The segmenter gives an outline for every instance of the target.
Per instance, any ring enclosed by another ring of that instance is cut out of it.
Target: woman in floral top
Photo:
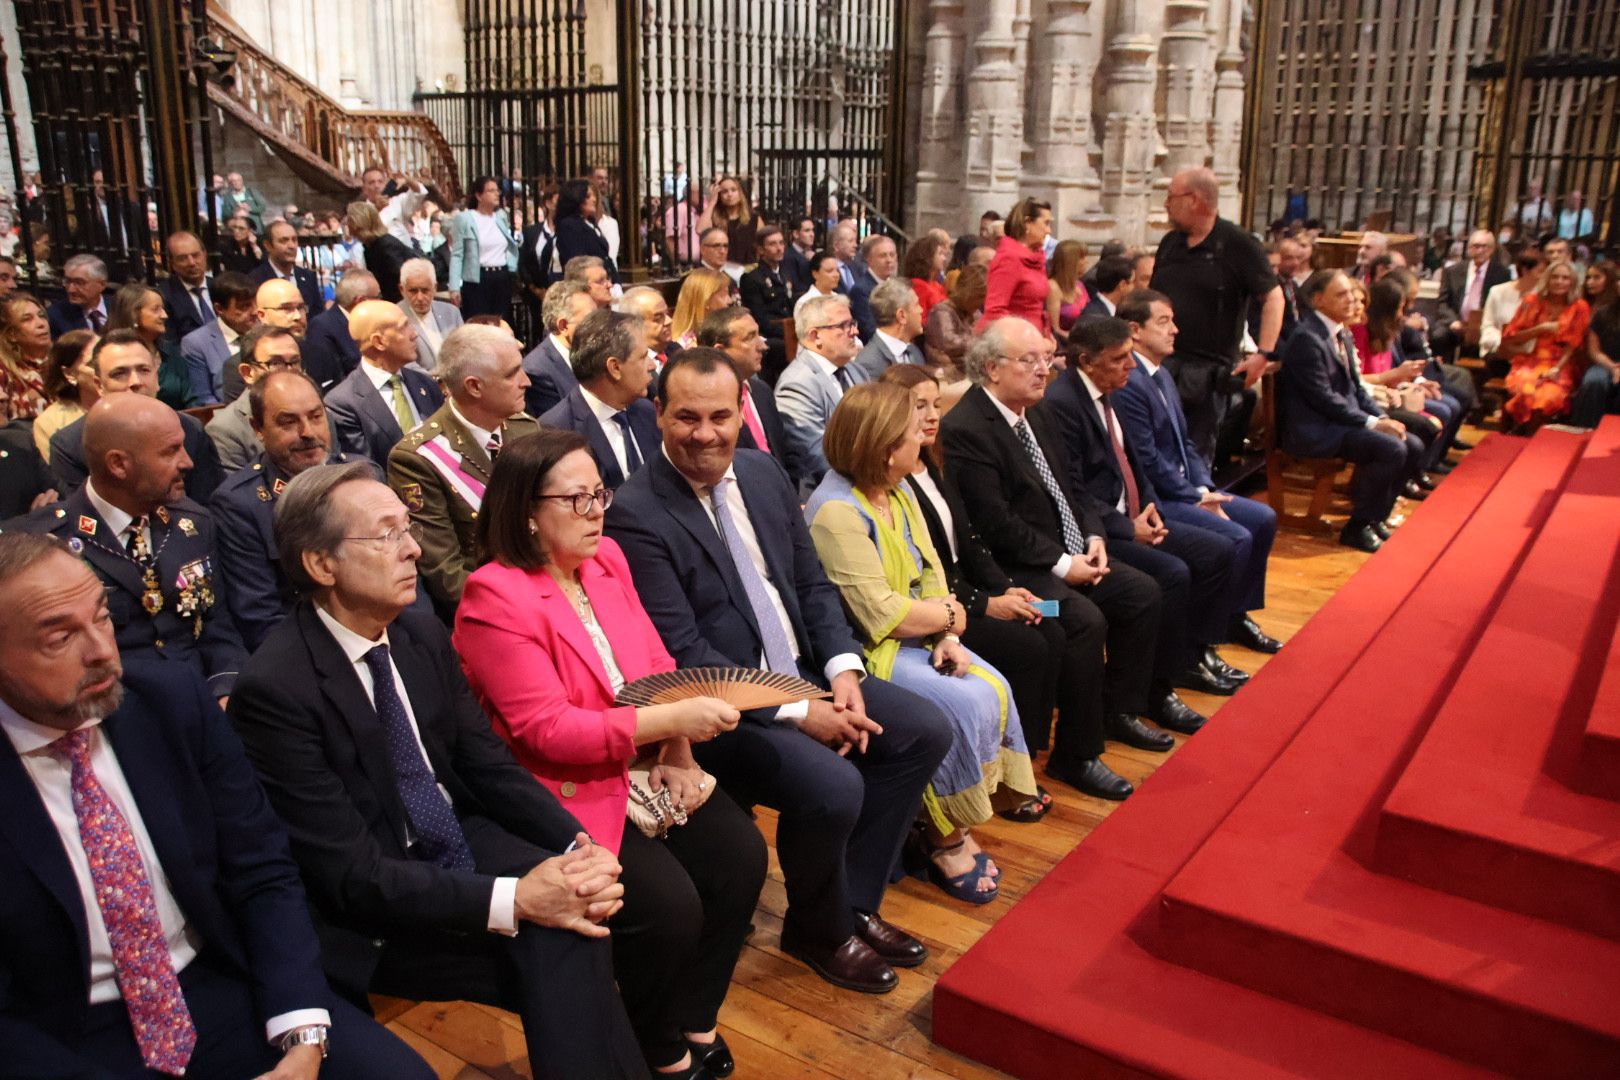
[[[49,403],[44,388],[44,365],[51,349],[51,336],[44,306],[36,297],[26,293],[15,293],[0,304],[0,408],[7,421],[28,420],[38,415]]]

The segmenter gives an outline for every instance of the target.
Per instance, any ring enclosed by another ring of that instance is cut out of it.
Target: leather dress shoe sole
[[[856,911],[857,934],[880,958],[893,967],[912,968],[922,965],[928,958],[928,950],[919,940],[878,916]]]
[[[1146,751],[1165,752],[1175,745],[1174,737],[1167,732],[1149,727],[1137,718],[1129,714],[1116,714],[1105,721],[1104,732],[1106,737]]]
[[[853,936],[825,957],[818,957],[815,950],[802,946],[785,935],[781,942],[782,951],[804,963],[821,978],[835,986],[862,993],[883,994],[892,991],[900,981],[891,966],[885,962],[859,937]]]

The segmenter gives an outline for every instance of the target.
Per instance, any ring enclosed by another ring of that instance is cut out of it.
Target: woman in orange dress
[[[1557,262],[1548,267],[1536,288],[1526,297],[1503,333],[1502,345],[1506,350],[1529,342],[1528,351],[1514,358],[1505,383],[1510,396],[1503,409],[1514,423],[1513,430],[1524,434],[1545,422],[1569,413],[1575,388],[1579,385],[1585,361],[1584,346],[1591,315],[1587,302],[1578,296],[1576,271],[1568,261]]]

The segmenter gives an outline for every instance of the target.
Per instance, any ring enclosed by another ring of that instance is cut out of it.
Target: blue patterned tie
[[[384,729],[401,796],[419,843],[419,856],[445,869],[473,870],[474,861],[460,824],[439,786],[419,744],[404,704],[396,688],[387,645],[378,645],[367,652],[363,658],[372,676],[375,708]]]
[[[1066,553],[1083,554],[1087,550],[1084,536],[1075,518],[1067,498],[1059,486],[1056,478],[1035,439],[1026,419],[1020,418],[1013,427],[1034,464],[1044,487],[1059,512]]]
[[[1184,422],[1179,405],[1179,393],[1166,370],[1161,367],[1150,376],[1156,386],[1171,420],[1172,427],[1177,437],[1177,444],[1181,459],[1183,476],[1190,476],[1190,465],[1188,460]]]
[[[643,462],[632,431],[627,411],[621,410],[613,414],[613,420],[621,427],[624,441],[626,466],[625,473],[626,480],[642,466]]]
[[[772,671],[794,675],[798,675],[798,668],[781,622],[769,598],[766,586],[744,544],[727,506],[726,493],[732,480],[728,478],[722,480],[711,489],[711,503],[720,534],[731,556],[746,593],[761,635],[766,666]]]

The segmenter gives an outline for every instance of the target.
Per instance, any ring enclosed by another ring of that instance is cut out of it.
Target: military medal
[[[142,568],[142,582],[144,590],[141,599],[143,609],[151,616],[155,616],[162,610],[164,599],[162,590],[153,566],[147,565]]]
[[[193,538],[197,536],[197,531],[194,524],[190,518],[183,517],[178,520],[178,527],[183,534],[189,538]]]
[[[263,486],[259,486],[254,490],[259,501],[264,502],[270,502],[272,497],[270,493]]]

